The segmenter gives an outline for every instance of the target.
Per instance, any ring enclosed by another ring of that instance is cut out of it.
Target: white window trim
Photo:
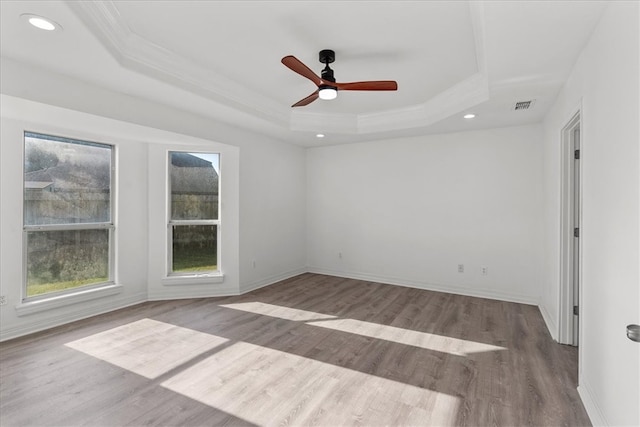
[[[48,137],[60,138],[81,143],[102,145],[110,148],[111,165],[110,170],[110,222],[98,223],[50,224],[25,225],[25,212],[23,212],[23,240],[22,269],[23,275],[21,304],[15,306],[19,316],[49,309],[81,301],[88,300],[121,292],[121,289],[116,292],[110,292],[116,287],[122,287],[115,284],[116,269],[115,265],[116,253],[115,246],[116,184],[116,146],[112,144],[73,137],[56,135],[23,129],[22,133],[23,141],[23,156],[26,133]],[[100,282],[60,291],[51,292],[44,294],[32,296],[27,296],[27,256],[28,252],[27,241],[27,236],[30,231],[54,231],[77,230],[87,230],[90,229],[109,229],[108,242],[109,247],[108,256],[108,281]],[[23,184],[23,208],[24,206],[24,182]],[[43,307],[34,310],[28,307]],[[79,296],[78,300],[74,300],[73,296]],[[95,292],[105,289],[104,293]],[[71,301],[66,303],[60,301]]]
[[[166,262],[165,275],[161,280],[162,285],[170,286],[179,285],[197,285],[218,284],[224,282],[224,275],[221,268],[221,211],[220,207],[221,199],[221,192],[222,173],[218,174],[218,219],[212,220],[175,220],[171,219],[171,190],[171,176],[170,172],[171,162],[171,153],[179,152],[188,153],[217,154],[219,160],[218,167],[221,171],[221,153],[217,152],[210,152],[203,150],[167,150],[165,157],[166,161],[165,169],[166,177],[166,222],[167,226],[166,235]],[[177,225],[216,225],[216,237],[217,235],[216,254],[217,270],[206,272],[172,272],[173,259],[172,228]]]
[[[16,305],[15,309],[18,316],[24,316],[62,307],[69,305],[101,298],[118,294],[123,292],[123,286],[110,282],[98,287],[93,287],[88,289],[84,288],[76,288],[76,292],[63,294],[48,294],[51,296],[25,301]]]
[[[180,285],[198,285],[219,284],[224,282],[224,275],[221,271],[216,273],[188,274],[176,275],[171,275],[166,277],[161,280],[162,284],[167,286]]]

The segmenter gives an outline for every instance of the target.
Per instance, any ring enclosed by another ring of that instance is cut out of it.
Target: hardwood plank
[[[141,304],[0,344],[0,419],[2,426],[104,426],[137,425],[187,426],[213,425],[310,426],[435,425],[486,426],[574,426],[591,425],[577,393],[577,349],[552,342],[537,307],[307,273],[241,296],[156,302]]]

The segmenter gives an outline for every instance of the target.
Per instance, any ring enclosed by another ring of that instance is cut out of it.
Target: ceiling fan
[[[333,70],[328,66],[335,61],[335,51],[326,49],[319,52],[319,61],[326,65],[321,73],[321,77],[317,76],[314,72],[299,60],[293,56],[289,55],[282,58],[281,62],[290,69],[313,82],[319,87],[315,92],[303,99],[292,105],[292,107],[298,107],[307,105],[319,98],[326,100],[335,99],[339,90],[378,91],[392,91],[397,90],[397,81],[368,81],[344,83],[339,83],[335,81]]]

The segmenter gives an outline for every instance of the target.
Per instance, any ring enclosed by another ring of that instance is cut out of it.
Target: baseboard
[[[163,289],[153,289],[149,291],[147,301],[157,301],[200,298],[208,298],[234,296],[239,294],[236,287],[216,287],[212,286],[204,289],[188,289],[184,286],[163,286]]]
[[[147,301],[234,296],[247,293],[308,272],[380,283],[448,293],[534,305],[538,304],[531,297],[491,292],[468,288],[416,281],[400,278],[377,276],[361,273],[351,273],[314,267],[306,267],[275,275],[243,285],[239,288],[222,288],[198,290],[188,289],[172,286],[151,290],[147,293],[113,299],[97,306],[93,305],[85,309],[50,317],[26,323],[14,328],[0,330],[0,342],[76,321]],[[543,317],[547,323],[549,318],[543,312]]]
[[[552,318],[546,309],[543,305],[538,304],[538,307],[543,319],[550,334],[553,339],[558,343],[558,334],[559,330],[557,325]]]
[[[587,382],[582,378],[580,378],[580,384],[577,389],[586,411],[594,427],[599,426],[609,426],[610,424],[606,420],[595,398],[591,388]]]
[[[235,287],[220,287],[195,290],[177,286],[167,286],[160,289],[153,289],[148,293],[141,293],[127,297],[122,296],[111,298],[107,301],[87,306],[80,304],[73,304],[81,309],[72,311],[68,310],[61,314],[47,316],[46,311],[36,320],[29,321],[26,316],[22,318],[27,320],[15,327],[0,330],[0,342],[16,338],[49,329],[66,324],[148,301],[218,297],[235,296],[255,290],[307,272],[306,267],[272,276],[243,286],[241,290]]]
[[[31,321],[27,320],[21,323],[19,326],[0,330],[0,342],[16,338],[56,327],[80,320],[103,314],[147,301],[147,297],[146,292],[128,296],[122,296],[110,299],[102,303],[72,311],[67,310],[63,313],[51,316],[39,316],[38,320]],[[79,308],[83,305],[75,305]]]
[[[295,270],[275,275],[244,285],[240,285],[240,289],[233,287],[211,287],[204,289],[203,288],[195,290],[179,286],[167,286],[160,289],[154,289],[149,291],[148,301],[156,301],[178,299],[205,298],[235,296],[245,294],[252,291],[307,272],[306,268],[301,268]]]
[[[473,289],[457,286],[446,285],[429,282],[416,281],[409,279],[384,276],[378,276],[365,273],[359,273],[336,271],[311,266],[307,268],[307,272],[326,275],[393,285],[447,293],[511,302],[538,306],[538,301],[534,297],[494,292],[483,290]]]
[[[240,294],[245,294],[260,288],[262,288],[276,283],[308,272],[307,268],[301,268],[287,272],[272,276],[240,286]]]

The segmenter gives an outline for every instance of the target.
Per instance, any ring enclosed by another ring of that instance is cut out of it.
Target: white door
[[[573,292],[573,322],[572,345],[578,347],[579,339],[579,306],[580,284],[580,246],[579,242],[580,236],[580,128],[578,123],[578,127],[573,130],[573,146],[574,152],[573,175],[572,185],[573,221],[574,238],[572,259],[573,267],[572,294]]]
[[[581,176],[580,157],[580,131],[581,125],[579,110],[562,130],[562,197],[561,214],[562,218],[561,227],[561,257],[560,262],[561,270],[560,320],[559,343],[578,346],[579,338],[580,313],[581,265],[580,237],[581,233],[581,189],[580,180]]]

